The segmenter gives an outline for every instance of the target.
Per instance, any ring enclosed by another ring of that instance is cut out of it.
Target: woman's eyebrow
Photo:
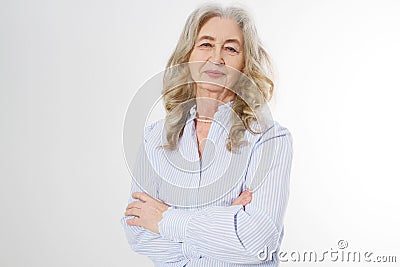
[[[198,42],[204,40],[216,41],[215,40],[215,38],[211,36],[207,35],[202,35],[204,36],[199,37],[197,41]],[[240,46],[241,44],[239,40],[240,39],[232,38],[231,38],[226,40],[225,39],[225,43],[229,43],[233,42],[238,44]]]
[[[226,43],[230,43],[233,42],[238,44],[240,47],[241,44],[239,40],[237,39],[228,39],[224,42]]]
[[[206,40],[216,41],[215,40],[215,38],[211,36],[207,35],[202,35],[204,36],[199,37],[197,41]]]

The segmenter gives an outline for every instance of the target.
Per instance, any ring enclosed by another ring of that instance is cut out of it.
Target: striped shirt
[[[165,142],[163,129],[165,120],[156,121],[145,128],[143,146],[138,154],[137,169],[133,174],[129,203],[133,201],[131,194],[137,191],[144,191],[169,205],[158,225],[160,234],[154,233],[142,227],[127,225],[126,220],[135,216],[124,216],[121,221],[129,244],[134,251],[147,256],[153,261],[155,266],[217,266],[226,267],[263,266],[279,266],[279,260],[277,256],[284,233],[283,220],[288,200],[291,163],[293,154],[291,133],[276,121],[270,120],[267,130],[259,134],[252,134],[245,130],[244,139],[248,142],[235,153],[230,152],[225,148],[231,123],[232,101],[218,107],[211,125],[201,159],[198,153],[195,124],[196,104],[192,108],[176,150],[171,151],[160,148]],[[252,201],[244,207],[240,205],[230,205],[245,189],[253,190]]]

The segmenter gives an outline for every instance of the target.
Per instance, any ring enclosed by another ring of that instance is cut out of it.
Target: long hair
[[[185,65],[188,61],[196,40],[198,33],[203,25],[210,19],[214,17],[228,18],[236,21],[243,33],[244,41],[244,50],[245,66],[242,72],[248,81],[236,87],[235,98],[231,107],[233,111],[231,128],[229,132],[226,148],[232,152],[246,142],[243,138],[246,130],[254,134],[261,133],[251,128],[252,122],[257,121],[255,111],[269,101],[272,96],[274,85],[268,75],[272,75],[272,66],[270,58],[262,44],[253,21],[247,11],[241,7],[237,7],[233,6],[223,7],[217,4],[203,4],[192,12],[187,19],[179,40],[173,52],[168,61],[164,75],[164,79],[162,95],[164,104],[167,114],[165,120],[165,127],[167,144],[162,147],[168,149],[175,149],[183,131],[189,111],[195,98],[195,86],[193,82],[189,82],[188,77],[190,77],[189,69]]]

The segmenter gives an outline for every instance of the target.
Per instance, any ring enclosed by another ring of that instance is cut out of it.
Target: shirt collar
[[[230,110],[232,106],[233,102],[233,100],[224,104],[220,104],[214,116],[219,116],[220,113],[224,113]],[[190,112],[190,114],[188,119],[190,120],[194,120],[196,116],[196,104],[195,104],[191,107]]]

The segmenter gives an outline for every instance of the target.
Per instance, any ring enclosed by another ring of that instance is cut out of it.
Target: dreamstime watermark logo
[[[223,66],[219,71],[224,75],[207,75],[207,70],[216,67],[207,62],[192,62],[181,64],[168,68],[152,77],[143,84],[135,94],[125,114],[123,133],[123,143],[125,160],[131,175],[145,192],[154,195],[155,184],[162,183],[162,191],[167,192],[174,192],[162,200],[171,206],[184,207],[203,206],[219,199],[228,193],[242,181],[246,171],[246,160],[252,152],[250,145],[240,149],[240,155],[236,153],[225,154],[218,150],[211,139],[207,139],[208,155],[201,161],[188,156],[179,149],[172,150],[164,149],[157,150],[157,156],[158,161],[154,161],[154,155],[155,147],[151,147],[152,143],[159,147],[165,145],[171,140],[166,137],[171,135],[171,129],[178,131],[180,128],[174,126],[189,116],[195,114],[190,114],[200,98],[190,98],[185,100],[181,95],[189,95],[191,91],[195,90],[195,85],[201,84],[214,88],[224,88],[234,93],[238,99],[245,102],[254,114],[253,129],[262,132],[270,128],[270,136],[276,136],[272,115],[267,104],[260,100],[265,98],[265,92],[261,91],[254,81],[241,72],[228,66]],[[246,187],[254,192],[263,182],[275,160],[277,141],[272,137],[267,150],[272,152],[268,154],[260,152],[264,157],[259,160],[264,164],[258,164],[251,181],[247,181]],[[213,164],[218,166],[218,175],[213,175],[212,179],[197,187],[179,181],[176,177],[199,175]],[[157,104],[164,96],[166,100],[168,109],[164,123],[160,123],[155,126],[148,121],[149,115]],[[213,119],[215,127],[223,128],[219,134],[228,136],[231,128],[224,118],[215,115]],[[238,123],[244,125],[238,113],[233,107],[227,106],[231,113],[230,120],[235,120],[236,128]],[[155,127],[150,142],[144,141],[145,131],[149,126]],[[194,156],[198,152],[196,148],[191,148]],[[181,136],[179,131],[173,134]],[[208,103],[213,99],[207,99]]]
[[[339,240],[338,243],[338,248],[341,249],[346,249],[348,246],[348,242],[345,240]]]
[[[358,262],[379,263],[397,263],[397,256],[391,255],[377,255],[376,253],[369,251],[364,251],[354,250],[348,249],[349,245],[348,241],[344,240],[339,240],[337,243],[337,248],[331,248],[328,250],[320,252],[313,250],[297,251],[299,250],[285,251],[282,250],[277,253],[276,251],[270,251],[266,245],[262,250],[259,251],[257,257],[263,261],[272,260],[274,256],[278,258],[280,262],[299,262],[303,263],[306,262],[310,263],[333,262],[350,262],[354,263]]]

